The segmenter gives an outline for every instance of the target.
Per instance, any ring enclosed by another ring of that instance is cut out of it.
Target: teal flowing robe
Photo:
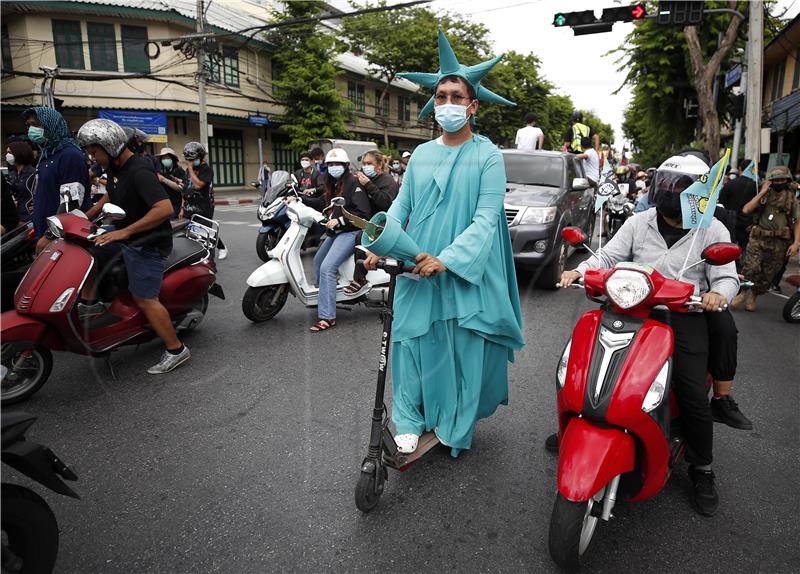
[[[447,268],[448,272],[417,280],[399,276],[395,292],[392,355],[393,400],[392,415],[398,434],[415,433],[435,429],[441,441],[452,448],[455,457],[461,449],[470,448],[475,424],[478,419],[491,415],[499,404],[507,404],[507,368],[517,350],[524,345],[519,297],[509,233],[503,203],[506,187],[505,169],[501,153],[486,137],[476,135],[460,146],[447,146],[433,140],[416,149],[409,163],[401,189],[388,214],[398,220],[423,251],[435,255]]]

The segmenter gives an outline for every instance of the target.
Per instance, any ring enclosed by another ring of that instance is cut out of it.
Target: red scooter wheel
[[[581,565],[583,557],[588,550],[593,540],[599,518],[592,513],[593,507],[598,504],[593,497],[587,501],[573,502],[557,493],[551,517],[549,532],[549,550],[552,558],[558,565],[568,571],[576,571]]]
[[[16,403],[25,400],[37,392],[50,376],[53,364],[52,354],[48,348],[30,343],[13,342],[11,343],[3,343],[0,349],[0,361],[2,365],[2,380],[0,384],[0,398],[4,406]]]

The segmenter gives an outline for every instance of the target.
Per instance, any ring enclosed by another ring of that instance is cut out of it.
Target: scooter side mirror
[[[298,180],[294,174],[291,174],[291,179],[294,184],[299,185],[299,181]]]
[[[702,258],[708,265],[719,266],[724,265],[732,262],[740,258],[742,254],[742,248],[734,243],[719,242],[710,245],[703,250],[702,254]]]
[[[102,218],[111,221],[118,221],[126,218],[126,214],[125,210],[118,206],[114,204],[110,203],[103,204],[102,213]]]
[[[334,206],[339,207],[343,207],[345,204],[345,198],[341,197],[336,197],[331,200],[331,205]]]
[[[631,202],[627,202],[623,207],[623,211],[628,215],[632,214],[634,212],[635,204]]]
[[[587,238],[586,234],[580,229],[576,227],[567,227],[562,230],[561,235],[563,240],[571,246],[576,247],[581,245],[586,242]]]

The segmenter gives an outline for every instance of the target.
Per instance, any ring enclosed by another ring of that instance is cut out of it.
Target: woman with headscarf
[[[59,189],[64,184],[76,182],[81,184],[85,190],[79,207],[86,212],[91,206],[91,199],[89,178],[85,157],[62,115],[54,109],[42,107],[32,107],[24,111],[23,116],[28,127],[28,138],[41,149],[34,191],[34,202],[32,218],[36,234],[39,239],[37,246],[37,254],[50,242],[44,235],[47,229],[46,218],[56,213],[60,203]]]

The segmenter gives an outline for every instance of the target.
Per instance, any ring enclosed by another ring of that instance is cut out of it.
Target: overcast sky
[[[557,28],[552,25],[554,13],[565,11],[577,11],[593,9],[599,18],[603,7],[629,4],[618,0],[499,0],[479,2],[475,0],[434,0],[432,6],[437,10],[445,10],[463,15],[482,23],[489,29],[495,52],[500,53],[513,50],[523,54],[534,53],[541,59],[543,76],[557,86],[559,92],[570,96],[577,107],[594,111],[601,119],[614,127],[617,140],[615,147],[619,148],[622,136],[621,125],[624,111],[629,99],[629,88],[623,88],[617,96],[613,94],[623,82],[626,73],[617,71],[618,66],[615,62],[619,55],[603,56],[609,51],[623,44],[625,36],[632,30],[633,23],[615,23],[612,32],[575,37],[570,28]],[[800,0],[779,0],[777,4],[780,11],[788,8],[787,17],[795,17],[800,10]],[[345,0],[335,0],[334,4],[346,11],[350,8]]]

